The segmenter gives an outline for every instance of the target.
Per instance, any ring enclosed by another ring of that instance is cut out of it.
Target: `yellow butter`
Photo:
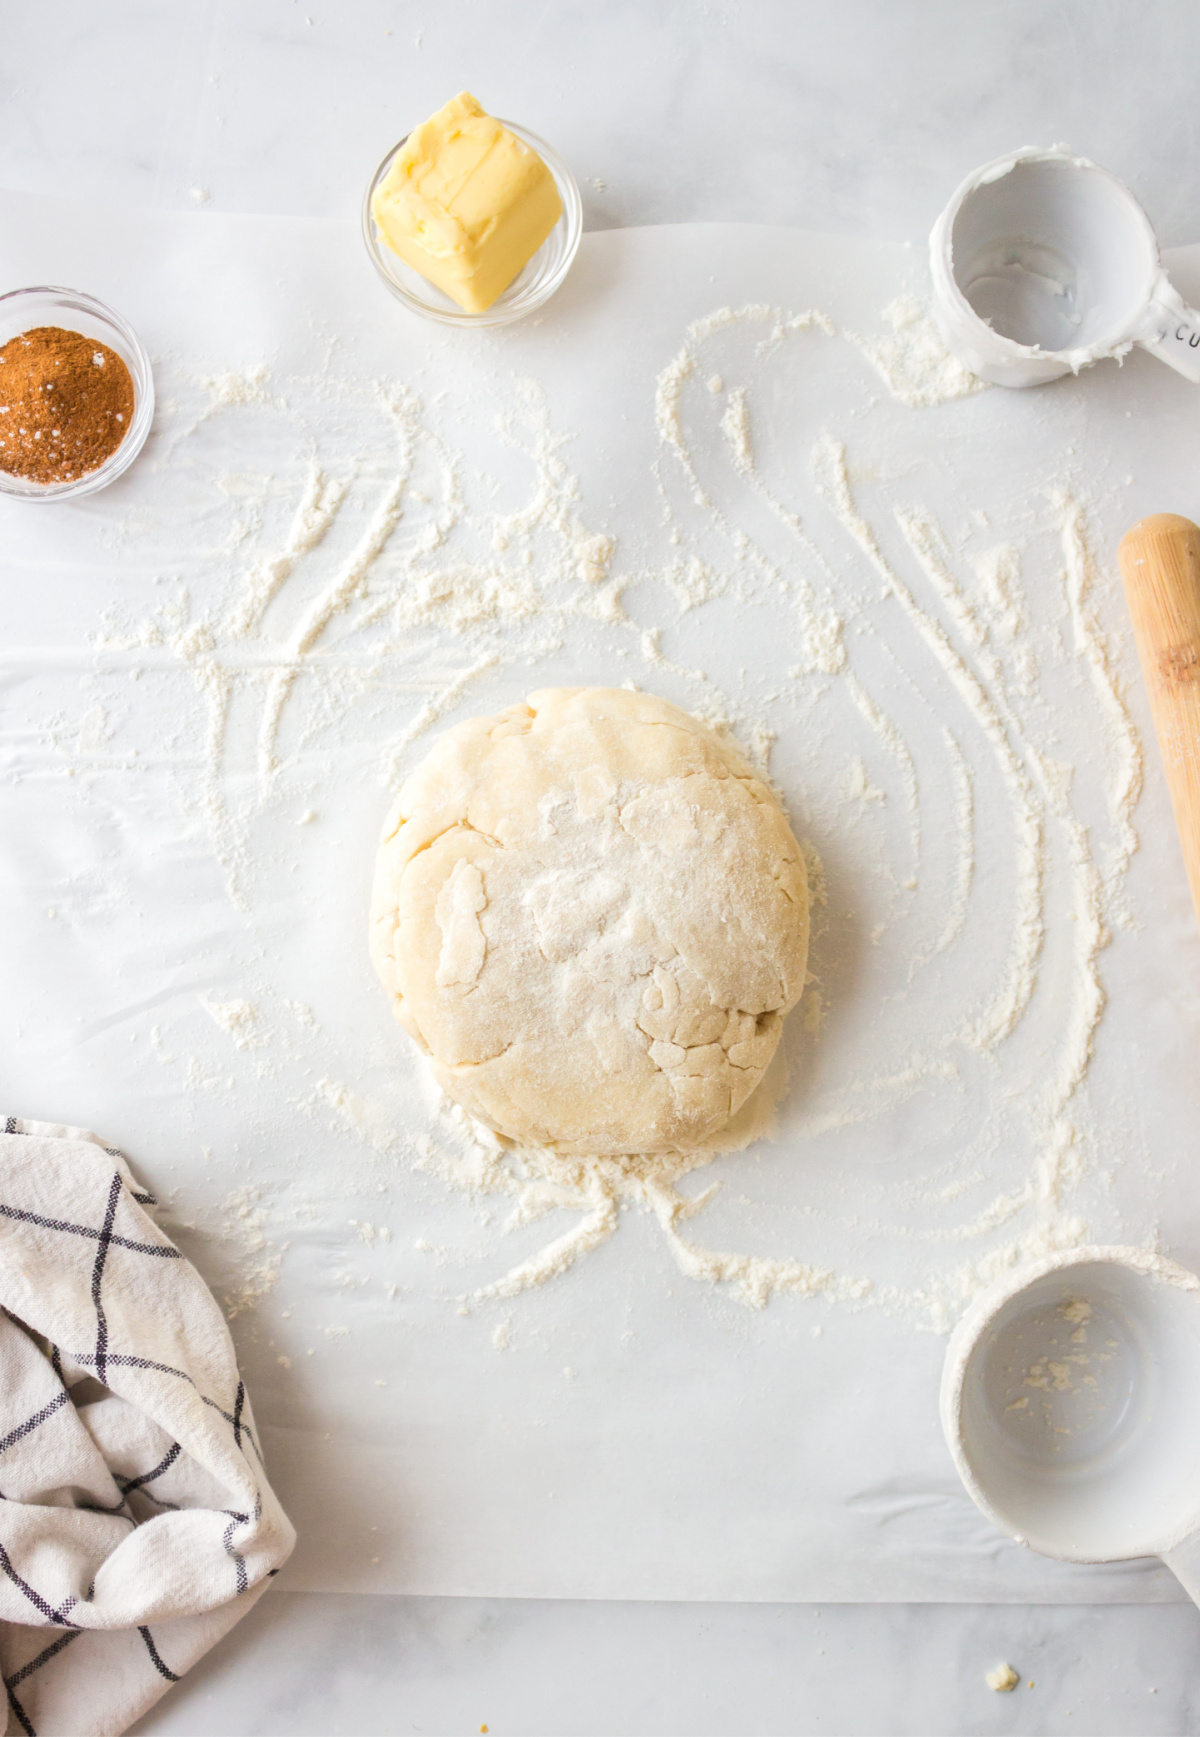
[[[563,209],[554,178],[541,157],[481,107],[472,95],[463,91],[409,135],[373,196],[371,215],[391,249],[467,312],[484,312],[517,276],[557,223]]]

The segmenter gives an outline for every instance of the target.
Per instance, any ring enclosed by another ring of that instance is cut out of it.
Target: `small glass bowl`
[[[548,145],[534,134],[507,119],[501,123],[538,154],[553,175],[562,205],[562,215],[549,236],[514,280],[488,309],[480,313],[465,311],[392,251],[375,224],[371,210],[373,195],[408,136],[392,148],[377,169],[366,192],[362,216],[363,235],[372,263],[393,295],[408,308],[430,320],[451,326],[494,327],[514,322],[542,306],[561,285],[575,257],[582,232],[582,206],[578,187],[568,168]]]
[[[40,502],[56,501],[88,495],[110,484],[130,466],[145,443],[154,416],[155,398],[150,360],[135,332],[118,313],[87,293],[57,287],[41,286],[15,290],[0,296],[0,346],[36,327],[56,326],[75,331],[112,349],[128,366],[134,389],[134,412],[128,429],[119,446],[104,463],[81,477],[58,483],[40,483],[0,470],[0,495]]]

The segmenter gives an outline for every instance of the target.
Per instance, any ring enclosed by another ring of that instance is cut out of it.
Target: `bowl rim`
[[[1189,1270],[1149,1249],[1123,1245],[1084,1244],[1020,1262],[971,1301],[951,1332],[944,1358],[939,1393],[939,1413],[945,1440],[963,1486],[980,1511],[1006,1536],[1053,1560],[1090,1564],[1137,1559],[1146,1555],[1161,1555],[1172,1549],[1200,1525],[1200,1501],[1185,1522],[1178,1522],[1154,1540],[1139,1540],[1136,1548],[1119,1555],[1097,1554],[1084,1545],[1074,1549],[1026,1526],[1019,1530],[1013,1518],[994,1497],[992,1485],[978,1472],[968,1439],[965,1418],[967,1385],[974,1377],[988,1333],[1000,1312],[1043,1279],[1086,1265],[1117,1267],[1132,1271],[1148,1283],[1161,1283],[1193,1296],[1200,1306],[1200,1278]]]
[[[90,293],[60,285],[41,284],[21,287],[0,294],[0,318],[11,305],[31,297],[52,298],[67,312],[73,307],[112,329],[123,341],[135,361],[130,370],[135,392],[135,411],[125,436],[110,457],[84,476],[63,482],[39,484],[0,469],[0,495],[10,499],[38,502],[59,501],[91,494],[107,486],[128,469],[143,448],[155,413],[155,392],[153,372],[148,354],[135,329],[117,310]]]
[[[476,313],[457,308],[448,298],[438,304],[426,299],[392,277],[382,250],[386,245],[378,235],[371,209],[373,194],[410,134],[403,135],[384,155],[369,180],[362,204],[361,227],[366,248],[374,268],[392,295],[410,310],[434,322],[449,326],[496,327],[510,324],[540,309],[561,286],[575,259],[583,232],[582,202],[577,182],[567,165],[548,143],[519,123],[497,115],[496,119],[540,155],[555,180],[563,209],[555,228],[565,226],[564,255],[556,268],[525,303],[503,305],[508,289],[486,310]],[[442,295],[431,283],[430,294]]]

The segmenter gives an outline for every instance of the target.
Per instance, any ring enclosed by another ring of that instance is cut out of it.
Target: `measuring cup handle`
[[[1162,1559],[1194,1602],[1200,1607],[1200,1534],[1192,1534],[1173,1549],[1163,1553]]]
[[[1135,340],[1192,382],[1200,384],[1200,313],[1188,307],[1166,277],[1162,276],[1158,280],[1142,326]]]

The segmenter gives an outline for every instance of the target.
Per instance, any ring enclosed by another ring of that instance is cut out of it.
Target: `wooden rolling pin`
[[[1200,923],[1200,527],[1183,517],[1165,512],[1137,521],[1121,542],[1118,558],[1177,823],[1197,919]]]

